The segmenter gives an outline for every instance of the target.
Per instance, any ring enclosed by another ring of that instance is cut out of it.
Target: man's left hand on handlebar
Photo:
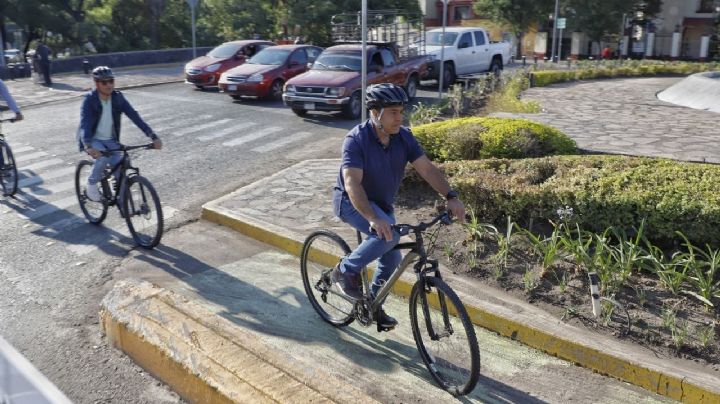
[[[16,113],[14,120],[16,122],[22,121],[24,118],[22,114],[23,113],[17,112],[19,113]]]
[[[159,138],[155,138],[153,141],[154,150],[155,149],[159,150],[162,149],[162,142]]]

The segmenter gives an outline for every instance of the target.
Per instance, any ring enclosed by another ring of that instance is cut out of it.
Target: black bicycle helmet
[[[99,66],[95,68],[94,68],[92,72],[92,75],[95,81],[96,80],[111,79],[115,77],[110,67],[104,66]]]
[[[366,105],[368,109],[381,109],[390,106],[404,106],[409,101],[406,92],[402,87],[389,83],[369,85],[366,91]]]

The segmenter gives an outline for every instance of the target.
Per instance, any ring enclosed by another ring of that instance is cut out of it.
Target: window
[[[461,37],[458,44],[458,49],[469,48],[473,46],[472,34],[469,32],[465,32]]]
[[[300,65],[305,65],[308,63],[307,59],[307,55],[305,51],[306,50],[300,49],[292,53],[290,60],[290,62],[296,62]]]
[[[391,66],[395,64],[395,61],[394,56],[390,50],[388,49],[382,49],[381,48],[380,53],[382,57],[383,63],[386,66]]]
[[[485,45],[485,37],[483,32],[481,31],[474,31],[475,42],[476,46]]]
[[[715,12],[714,7],[714,1],[712,0],[700,0],[699,3],[698,13],[713,13]]]
[[[455,6],[454,9],[454,20],[463,20],[472,19],[472,13],[471,6],[467,5],[469,6]]]
[[[306,48],[307,54],[310,61],[312,62],[318,57],[322,50],[323,49],[311,47],[313,48]]]

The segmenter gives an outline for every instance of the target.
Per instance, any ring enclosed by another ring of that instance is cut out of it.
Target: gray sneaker
[[[332,276],[333,283],[338,286],[342,293],[353,299],[358,300],[362,299],[362,290],[360,282],[360,275],[347,272],[345,273],[341,272],[338,265],[333,269]]]

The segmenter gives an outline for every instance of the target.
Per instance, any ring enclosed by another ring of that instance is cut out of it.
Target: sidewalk
[[[69,99],[82,96],[93,87],[92,77],[83,73],[66,73],[52,76],[53,85],[49,87],[43,86],[41,78],[38,82],[37,74],[32,77],[5,81],[10,92],[22,109],[51,102]],[[183,69],[185,64],[163,64],[157,65],[142,66],[112,69],[116,76],[116,89],[121,90],[143,86],[179,82],[184,81]]]
[[[468,310],[474,323],[506,337],[579,365],[671,398],[687,402],[720,403],[720,377],[716,374],[707,374],[702,367],[672,358],[660,358],[653,352],[612,338],[595,335],[569,325],[525,302],[516,300],[499,291],[479,287],[471,280],[454,277],[451,271],[444,271],[446,281],[457,291]],[[227,316],[223,309],[211,316],[193,315],[187,306],[207,304],[189,299],[186,294],[176,294],[160,287],[129,282],[119,284],[104,302],[102,318],[109,340],[153,372],[152,352],[157,352],[167,365],[156,369],[173,367],[182,370],[161,378],[177,389],[178,385],[172,381],[185,374],[199,391],[214,385],[210,390],[217,391],[217,380],[224,379],[216,374],[208,377],[208,369],[236,369],[235,361],[242,360],[233,352],[235,345],[212,341],[220,337],[232,340],[239,337],[220,326]],[[298,164],[205,205],[203,209],[203,218],[229,227],[258,240],[298,255],[305,236],[315,229],[328,228],[338,232],[348,240],[354,240],[354,233],[334,218],[329,204],[331,188],[338,169],[339,160],[310,160]],[[256,265],[235,269],[238,278],[218,278],[190,288],[198,293],[205,288],[217,288],[221,291],[230,279],[247,279],[247,273],[261,270]],[[297,364],[275,362],[274,372],[291,375],[318,394],[322,393],[318,386],[298,378]],[[285,278],[270,272],[258,279],[251,277],[244,283],[257,284],[266,282],[275,283],[282,293]],[[413,282],[412,274],[405,274],[396,288],[395,294],[407,297]],[[347,397],[330,396],[331,388],[321,394],[326,400],[343,402],[356,401]],[[212,365],[203,365],[197,360],[212,353]],[[201,331],[190,331],[189,322],[205,324]],[[277,401],[307,401],[294,396],[285,396]],[[169,321],[168,310],[186,318]],[[185,334],[183,349],[178,349],[178,336]],[[263,341],[257,341],[259,348],[247,348],[268,351]],[[294,296],[300,302],[305,296]],[[305,371],[320,372],[321,368]]]

